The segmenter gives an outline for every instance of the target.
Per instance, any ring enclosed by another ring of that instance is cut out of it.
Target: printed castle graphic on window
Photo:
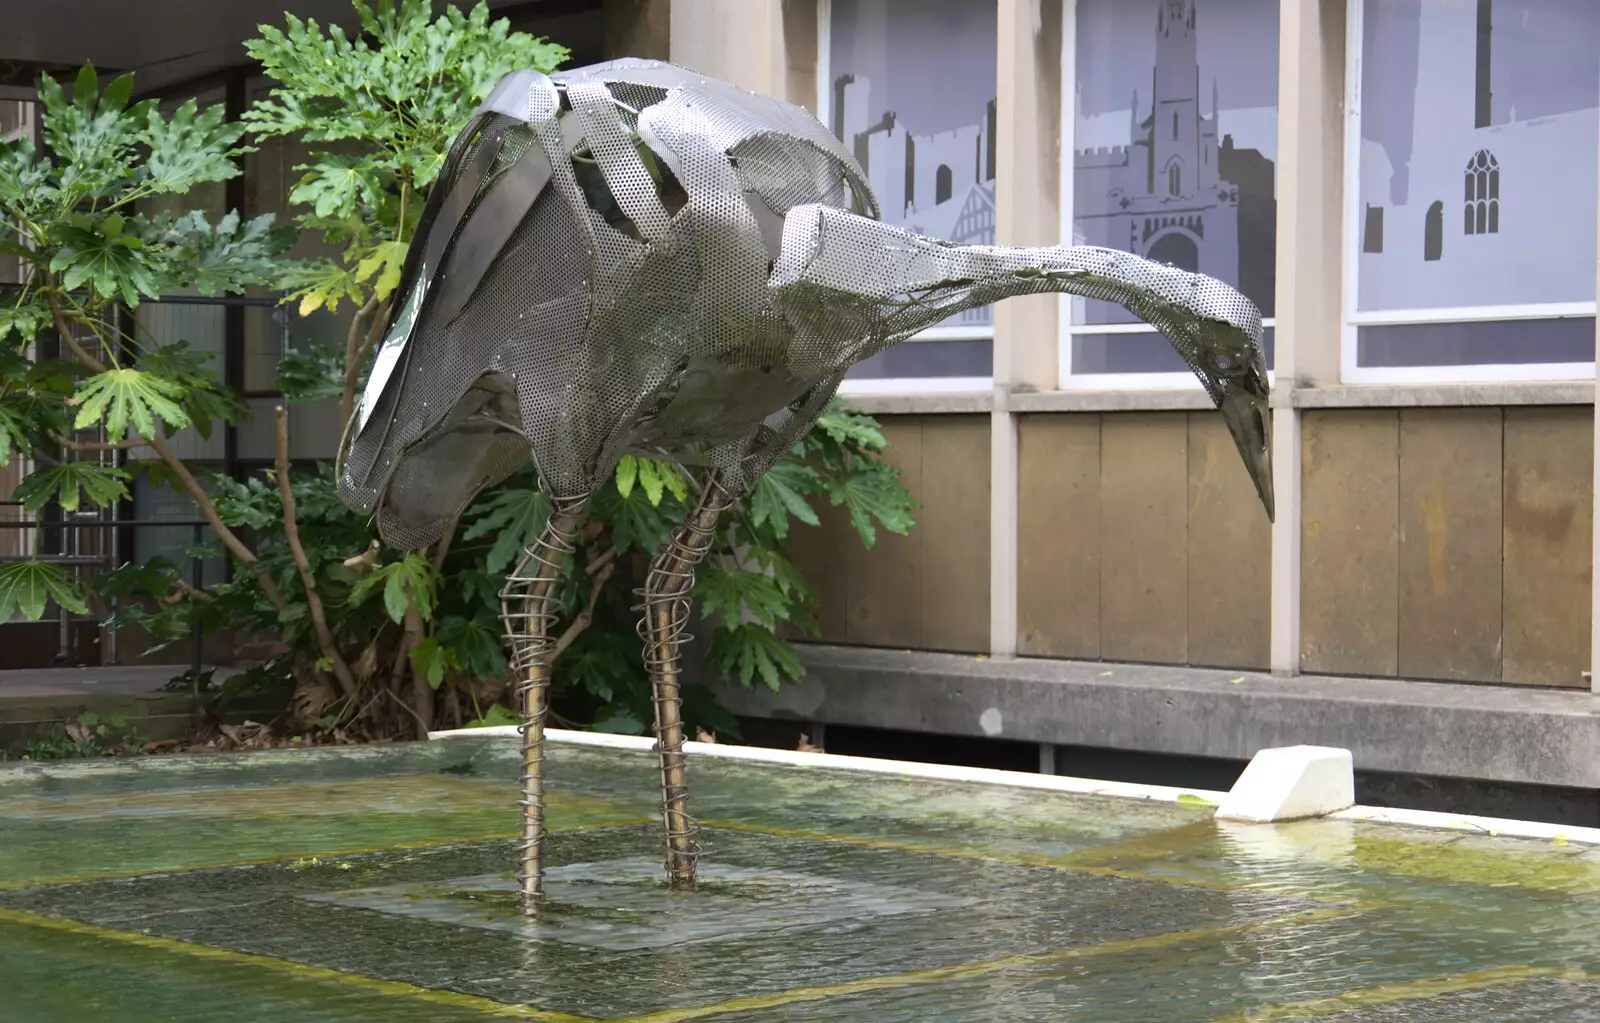
[[[864,76],[846,73],[833,79],[832,130],[852,150],[877,195],[884,220],[915,232],[961,244],[995,244],[995,162],[996,100],[991,98],[973,123],[948,131],[920,136],[894,112],[874,110],[871,80]],[[985,329],[993,327],[991,307],[964,311],[946,325]]]
[[[1232,136],[1219,133],[1221,98],[1214,77],[1208,90],[1209,114],[1202,108],[1203,72],[1199,65],[1197,39],[1204,26],[1200,0],[1158,0],[1152,5],[1156,47],[1149,102],[1143,106],[1137,91],[1132,98],[1128,144],[1079,149],[1074,153],[1074,242],[1120,249],[1224,280],[1237,286],[1271,317],[1275,275],[1275,163],[1256,149],[1235,148]],[[1109,303],[1086,302],[1082,323],[1133,322],[1129,313]]]
[[[1593,230],[1572,227],[1594,222],[1597,153],[1600,143],[1600,82],[1591,96],[1576,102],[1560,74],[1562,39],[1599,20],[1588,0],[1562,4],[1424,0],[1386,7],[1368,3],[1368,54],[1363,82],[1359,306],[1365,310],[1458,308],[1586,301],[1594,297],[1595,239]],[[1537,67],[1541,57],[1553,72]]]

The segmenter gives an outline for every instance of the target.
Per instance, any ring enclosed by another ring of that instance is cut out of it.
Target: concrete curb
[[[1215,807],[1224,803],[1229,793],[990,769],[920,763],[733,745],[685,742],[685,751],[694,755],[751,762],[890,775],[922,779],[986,784],[1037,790]],[[1600,847],[1600,828],[1569,827],[1536,822],[1357,805],[1321,815],[1323,819],[1372,824],[1462,831],[1500,837],[1517,837]],[[547,728],[546,740],[559,744],[648,752],[654,749],[654,740],[644,737]],[[456,739],[516,739],[520,734],[516,725],[430,732],[429,741]]]

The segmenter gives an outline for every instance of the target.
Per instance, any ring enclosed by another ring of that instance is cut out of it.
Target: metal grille
[[[546,493],[560,501],[582,501],[608,477],[620,455],[631,452],[716,467],[735,498],[816,420],[851,365],[959,312],[1022,293],[1063,292],[1117,302],[1163,331],[1220,406],[1236,387],[1264,403],[1267,385],[1259,313],[1247,299],[1223,283],[1121,252],[1084,247],[1026,248],[955,246],[884,225],[861,168],[840,142],[806,111],[658,61],[622,60],[547,77],[527,70],[504,79],[458,141],[432,194],[359,417],[345,443],[340,488],[349,504],[376,515],[386,542],[406,549],[430,544],[474,494],[533,458]]]

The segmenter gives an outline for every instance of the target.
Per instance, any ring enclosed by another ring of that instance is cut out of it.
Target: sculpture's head
[[[1228,322],[1213,322],[1204,327],[1205,341],[1186,352],[1180,341],[1173,344],[1191,363],[1224,419],[1270,520],[1276,518],[1271,457],[1272,437],[1267,370],[1263,351],[1259,342],[1259,325],[1253,331]]]

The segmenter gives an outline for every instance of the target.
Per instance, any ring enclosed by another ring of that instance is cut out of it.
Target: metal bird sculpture
[[[689,815],[679,698],[680,656],[695,569],[712,542],[719,516],[814,425],[852,365],[966,309],[1029,293],[1064,292],[1118,303],[1160,330],[1193,370],[1226,420],[1268,514],[1272,516],[1268,392],[1259,310],[1236,290],[1213,279],[1102,247],[957,246],[885,225],[859,163],[809,112],[667,63],[623,59],[549,76],[520,70],[501,81],[454,143],[424,209],[364,394],[340,448],[341,499],[376,520],[385,543],[411,550],[436,541],[476,494],[532,461],[552,513],[506,583],[501,604],[522,719],[522,835],[517,866],[524,905],[532,909],[543,895],[543,741],[559,572],[583,522],[586,503],[629,452],[704,468],[692,509],[651,565],[642,593],[640,633],[654,694],[668,875],[675,884],[694,881],[699,828]]]

